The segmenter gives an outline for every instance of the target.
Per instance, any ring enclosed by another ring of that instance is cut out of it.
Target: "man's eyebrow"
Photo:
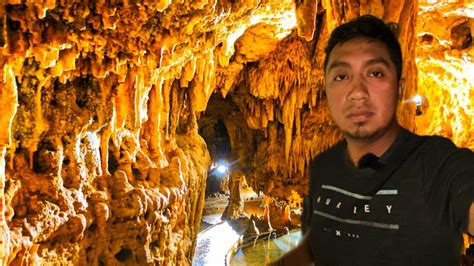
[[[332,69],[340,67],[350,67],[350,64],[348,62],[337,60],[335,60],[335,61],[331,63],[328,67],[326,72],[328,72],[329,73]]]
[[[382,64],[386,66],[388,68],[390,68],[390,65],[387,60],[386,61],[383,57],[380,57],[376,58],[370,59],[365,62],[364,63],[365,66],[369,66],[378,64]],[[329,73],[332,69],[340,67],[345,67],[350,68],[350,64],[349,63],[345,61],[335,60],[335,61],[331,63],[328,67],[326,72],[328,72]]]
[[[369,66],[378,64],[382,64],[386,66],[388,68],[390,68],[390,63],[389,65],[388,61],[381,57],[379,57],[377,58],[371,59],[366,61],[364,64],[365,66]]]

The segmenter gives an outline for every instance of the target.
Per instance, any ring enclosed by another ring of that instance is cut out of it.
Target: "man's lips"
[[[358,111],[353,111],[348,113],[346,116],[348,118],[356,122],[359,122],[364,121],[368,119],[372,116],[374,115],[374,113],[370,111],[366,110],[356,110]]]

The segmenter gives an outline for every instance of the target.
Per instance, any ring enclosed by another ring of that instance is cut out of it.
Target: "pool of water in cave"
[[[295,230],[287,234],[276,238],[272,238],[266,237],[257,241],[252,245],[246,247],[242,247],[237,250],[232,259],[230,265],[233,266],[250,265],[254,266],[267,265],[271,262],[275,260],[285,253],[290,250],[298,244],[302,237],[300,230]]]

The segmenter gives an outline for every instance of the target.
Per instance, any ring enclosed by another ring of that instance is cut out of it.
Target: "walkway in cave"
[[[275,239],[273,235],[267,235],[252,243],[247,243],[241,247],[244,233],[248,228],[248,219],[243,219],[231,222],[223,221],[221,219],[222,212],[227,203],[228,197],[223,195],[219,197],[213,197],[206,199],[201,226],[201,230],[197,238],[197,245],[193,261],[193,265],[205,266],[206,265],[227,265],[236,266],[245,265],[262,266],[274,260],[297,245],[301,237],[299,229],[287,234]],[[248,191],[244,194],[246,209],[250,211],[254,210],[261,202],[262,198],[254,198],[255,194]]]
[[[237,226],[233,226],[226,221],[215,225],[199,233],[197,239],[197,244],[193,261],[193,265],[199,266],[210,265],[228,265],[233,252],[237,247],[242,234],[244,233],[247,228],[247,224]]]
[[[224,210],[228,202],[228,196],[223,194],[218,194],[218,196],[212,197],[206,197],[202,215],[201,223],[200,227],[199,232],[201,232],[214,225],[218,224],[222,222],[221,217]]]
[[[240,230],[235,229],[227,222],[221,219],[223,212],[229,201],[229,196],[220,192],[219,188],[218,179],[211,179],[208,175],[205,204],[204,205],[200,231],[197,237],[197,244],[193,261],[193,265],[197,265],[201,266],[208,265],[227,265],[228,261],[227,258],[230,257],[229,251],[233,250],[238,244],[241,234],[246,230],[246,226],[242,226]]]

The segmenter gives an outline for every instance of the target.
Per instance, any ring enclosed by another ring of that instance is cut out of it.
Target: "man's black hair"
[[[394,23],[386,24],[380,19],[371,15],[364,15],[341,25],[334,30],[331,34],[325,52],[326,54],[324,64],[324,70],[326,70],[330,53],[337,44],[341,44],[350,40],[361,37],[374,39],[382,42],[386,47],[390,57],[396,68],[397,74],[397,79],[400,80],[402,71],[402,55],[400,45],[397,39],[398,32],[398,26]]]

